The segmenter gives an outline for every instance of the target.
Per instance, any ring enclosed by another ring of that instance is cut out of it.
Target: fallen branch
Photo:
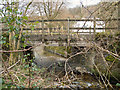
[[[20,84],[20,80],[16,74],[13,74],[17,79],[19,82]]]
[[[0,57],[2,61],[6,71],[12,82],[12,83],[16,85],[16,84],[13,79],[9,71],[8,70],[3,58],[1,57]]]
[[[11,52],[24,52],[29,50],[33,48],[34,47],[29,47],[31,48],[20,50],[7,51],[0,50],[0,53],[4,53]]]
[[[25,52],[31,49],[33,49],[40,45],[42,45],[42,43],[38,43],[37,45],[29,47],[28,49],[18,50],[14,50],[10,51],[0,50],[0,53],[4,53],[17,52]],[[48,46],[46,45],[44,44],[44,46]]]
[[[12,68],[20,62],[20,60],[17,61],[17,62],[8,68],[6,69],[8,70]],[[0,74],[4,73],[6,71],[1,71]]]

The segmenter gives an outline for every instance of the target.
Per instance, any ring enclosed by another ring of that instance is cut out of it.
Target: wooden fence
[[[40,27],[38,28],[34,28],[35,32],[37,29],[39,31],[40,29],[42,37],[42,41],[44,42],[45,33],[46,32],[44,31],[49,29],[53,31],[61,28],[58,27],[46,27],[45,24],[47,22],[51,23],[52,22],[65,22],[68,24],[64,27],[62,27],[62,29],[66,30],[67,35],[68,39],[67,37],[68,43],[69,46],[70,42],[70,37],[71,31],[76,29],[77,31],[78,29],[78,32],[75,33],[87,33],[85,32],[79,32],[80,29],[81,30],[93,30],[93,37],[95,34],[97,29],[98,30],[107,30],[105,29],[110,30],[118,30],[119,27],[107,27],[97,28],[96,26],[96,22],[99,21],[107,22],[110,21],[110,22],[113,21],[119,21],[120,19],[100,19],[96,18],[82,19],[73,19],[67,18],[69,19],[60,19],[46,20],[47,19],[43,20],[33,20],[25,21],[26,23],[30,23],[39,22],[40,23]],[[85,22],[83,26],[84,27],[71,27],[70,24],[72,22],[78,22],[79,21],[84,21]],[[86,27],[85,29],[84,25],[89,21],[93,22],[93,27],[92,28],[90,27]],[[23,28],[24,31],[31,31],[31,28]],[[7,31],[7,29],[2,29],[3,31]],[[89,33],[91,34],[91,32],[86,32]],[[32,31],[31,33],[33,33]]]

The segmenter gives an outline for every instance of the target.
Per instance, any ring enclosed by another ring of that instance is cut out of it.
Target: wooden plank
[[[68,46],[70,46],[70,28],[69,30],[70,26],[70,22],[68,17],[68,33],[67,31],[68,35]]]
[[[42,42],[44,42],[44,20],[42,20]]]
[[[46,20],[45,18],[44,22],[58,22],[58,21],[66,21],[67,23],[68,19],[53,19],[53,20]],[[89,19],[69,19],[69,21],[94,21],[94,19],[90,19],[90,18]],[[118,20],[118,19],[114,18],[113,19],[96,19],[96,21],[112,21],[112,20],[115,21]],[[30,20],[30,21],[26,21],[26,22],[35,22],[38,21],[38,22],[42,22],[42,20]],[[120,19],[119,19],[120,20]]]
[[[66,21],[67,23],[68,19],[56,19],[50,20],[44,19],[44,22],[55,22]],[[111,19],[96,19],[96,21],[115,21],[120,20],[120,18],[115,18]],[[91,18],[87,19],[69,19],[69,21],[94,21],[94,19],[89,19]],[[23,22],[30,22],[32,23],[33,22],[42,22],[42,20],[30,20],[26,21]],[[0,23],[4,23],[6,22],[2,22]]]
[[[73,29],[82,30],[80,29],[85,30],[93,30],[94,28],[85,28],[75,27],[77,28],[73,27],[71,27],[68,29],[72,30],[70,29],[75,30]],[[104,30],[108,29],[109,31],[109,29],[116,30],[119,28],[117,27],[112,27],[114,28],[108,27],[110,28],[95,28],[95,29],[99,30],[106,29]],[[24,31],[27,31],[28,29],[28,31],[32,29],[30,28],[23,28]],[[37,30],[42,30],[42,28],[35,28],[34,31]],[[8,31],[10,29],[2,29],[2,31]],[[55,30],[56,29],[60,29],[58,28],[51,28],[48,29],[54,29]],[[45,30],[49,30],[47,29],[49,28],[45,28],[44,29]],[[64,28],[63,28],[64,30],[68,28]]]
[[[82,29],[91,30],[89,29],[93,30],[94,28],[84,28],[76,27],[77,28],[73,27],[70,27],[70,29],[79,29],[77,30]],[[112,27],[114,28],[109,27],[111,28],[95,28],[96,29],[101,30],[99,29],[117,29],[117,27]]]
[[[95,36],[96,30],[96,18],[94,16],[94,23],[93,21],[94,25],[93,34],[94,32],[93,36],[93,40],[95,40]]]

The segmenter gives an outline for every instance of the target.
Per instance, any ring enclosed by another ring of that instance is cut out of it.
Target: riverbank
[[[54,67],[49,71],[48,72],[47,68],[40,68],[33,63],[32,64],[32,65],[30,69],[30,73],[29,70],[29,65],[27,64],[23,64],[23,66],[19,65],[16,66],[9,71],[12,73],[14,73],[14,75],[12,75],[14,78],[14,82],[16,82],[16,85],[14,85],[11,83],[9,83],[10,79],[11,78],[6,78],[6,79],[5,81],[3,77],[3,88],[66,88],[73,89],[77,88],[82,89],[91,89],[89,88],[94,89],[92,88],[97,89],[105,89],[104,84],[101,83],[100,85],[99,80],[98,78],[95,78],[96,76],[89,74],[84,73],[82,74],[77,72],[71,73],[73,72],[69,72],[67,76],[65,73],[62,77],[59,77],[60,72],[58,73],[55,72],[55,69],[53,69]],[[29,82],[30,80],[30,84],[29,86]],[[66,72],[61,72],[64,73]]]

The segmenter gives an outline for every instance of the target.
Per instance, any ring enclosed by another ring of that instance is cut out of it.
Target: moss
[[[108,61],[112,61],[116,60],[117,63],[118,59],[115,58],[111,55],[109,55],[104,58]]]
[[[46,49],[47,50],[52,50],[54,52],[58,53],[62,55],[66,55],[66,52],[71,53],[71,47],[67,47],[67,48],[64,46],[49,46],[45,47]]]

